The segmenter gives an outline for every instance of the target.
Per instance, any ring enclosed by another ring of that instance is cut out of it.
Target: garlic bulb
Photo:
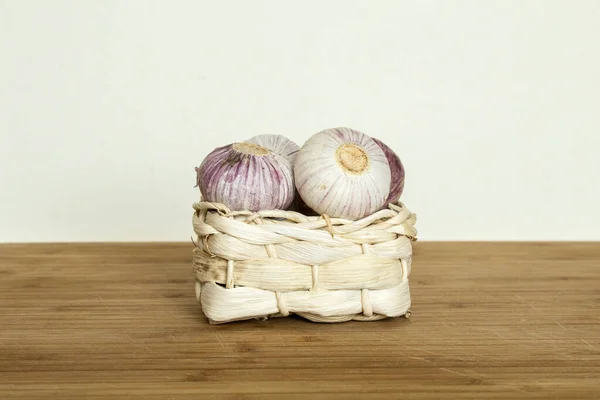
[[[349,128],[336,128],[321,131],[307,140],[298,153],[294,167],[294,174],[296,187],[304,202],[317,213],[354,220],[367,216],[381,209],[390,193],[391,173],[388,162],[383,150],[368,135]]]
[[[294,196],[294,188],[292,166],[285,158],[261,146],[255,144],[242,142],[219,147],[209,153],[200,166],[196,168],[198,186],[204,201],[221,203],[233,210],[246,210],[255,211],[273,209],[286,209],[291,203]]]
[[[404,190],[405,174],[405,169],[399,157],[392,149],[379,139],[373,138],[374,141],[379,145],[386,155],[391,172],[391,184],[390,193],[384,205],[386,208],[391,203],[396,203],[400,198]]]
[[[254,143],[264,147],[276,153],[285,157],[293,166],[298,152],[300,148],[297,144],[290,139],[282,135],[267,134],[251,137],[247,142]],[[313,215],[316,213],[305,205],[296,189],[294,198],[291,204],[288,208],[288,210],[299,212],[305,215]]]
[[[296,155],[300,148],[297,144],[288,138],[282,135],[268,134],[261,135],[257,135],[245,141],[259,145],[268,149],[275,153],[285,157],[293,166],[295,161]]]

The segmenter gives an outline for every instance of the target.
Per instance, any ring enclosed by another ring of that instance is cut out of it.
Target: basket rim
[[[381,223],[385,223],[395,217],[400,217],[396,224],[403,224],[409,226],[411,232],[403,234],[413,241],[417,240],[417,231],[415,227],[417,219],[417,215],[409,209],[404,202],[399,200],[395,203],[391,203],[386,207],[360,219],[354,220],[331,217],[326,214],[308,216],[297,211],[273,209],[255,211],[245,210],[232,210],[222,203],[215,202],[199,201],[192,204],[194,220],[200,218],[203,213],[205,218],[209,212],[225,218],[232,218],[247,223],[260,224],[266,221],[270,223],[295,223],[302,227],[304,223],[312,229],[326,228],[332,235],[336,234],[335,227],[343,227],[345,232],[360,230]],[[317,226],[312,225],[318,222]]]

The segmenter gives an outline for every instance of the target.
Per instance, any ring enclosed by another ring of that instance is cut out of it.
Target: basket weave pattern
[[[354,221],[324,216],[308,216],[292,211],[268,210],[256,212],[244,211],[232,211],[222,204],[206,202],[194,203],[193,226],[197,239],[193,253],[193,267],[196,284],[196,295],[204,313],[211,323],[222,323],[255,318],[284,317],[293,313],[315,322],[342,322],[351,320],[370,321],[391,317],[408,316],[411,303],[408,282],[412,260],[412,240],[416,240],[416,215],[411,213],[401,201],[360,220]]]

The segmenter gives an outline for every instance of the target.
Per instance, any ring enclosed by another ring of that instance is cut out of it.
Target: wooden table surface
[[[415,243],[413,268],[410,282],[413,302],[411,318],[337,324],[317,324],[295,317],[217,325],[207,324],[196,301],[191,272],[191,244],[86,244],[0,245],[0,399],[41,398],[74,399],[91,398],[189,399],[210,398],[251,399],[358,399],[423,398],[503,399],[526,398],[600,399],[600,243]]]

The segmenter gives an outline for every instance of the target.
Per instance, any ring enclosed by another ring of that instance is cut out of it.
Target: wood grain
[[[311,323],[298,318],[243,322],[212,326],[207,324],[195,300],[191,264],[192,244],[0,244],[0,399],[50,398],[231,399],[384,399],[395,398],[426,399],[600,398],[600,243],[438,243],[416,242],[411,282],[413,301],[411,320],[402,318],[375,322],[352,322],[332,325]]]

